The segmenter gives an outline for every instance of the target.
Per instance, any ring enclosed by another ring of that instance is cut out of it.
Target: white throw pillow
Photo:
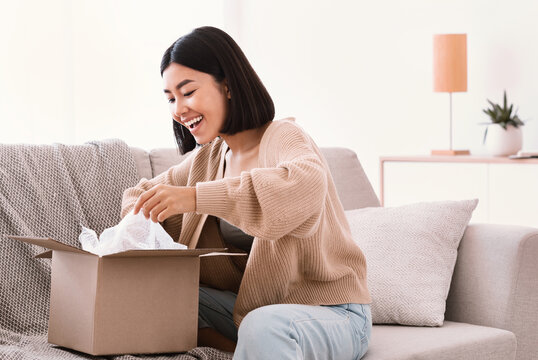
[[[395,207],[374,207],[345,211],[350,225],[352,236],[364,253],[367,261],[368,283],[372,298],[372,314],[373,322],[379,324],[395,324],[425,326],[439,326],[443,324],[447,297],[457,256],[457,249],[465,229],[478,202],[478,198],[472,200],[427,202]]]

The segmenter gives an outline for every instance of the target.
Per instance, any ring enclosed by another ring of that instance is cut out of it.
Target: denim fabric
[[[370,305],[364,304],[348,304],[315,306],[295,304],[280,304],[264,306],[249,312],[242,322],[237,335],[232,317],[235,294],[231,292],[205,288],[200,288],[200,296],[199,327],[211,326],[234,341],[238,338],[237,346],[234,355],[234,360],[251,359],[307,359],[311,360],[326,359],[359,359],[366,353],[371,336],[372,324]]]
[[[237,343],[237,329],[233,321],[233,310],[237,294],[230,291],[225,291],[204,287],[200,287],[199,292],[199,305],[198,328],[210,327],[218,331],[223,335]]]

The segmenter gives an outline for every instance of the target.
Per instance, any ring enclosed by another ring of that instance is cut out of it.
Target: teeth
[[[185,123],[185,125],[190,126],[193,124],[202,120],[203,116],[198,116],[200,117],[197,117],[193,119],[188,122]]]

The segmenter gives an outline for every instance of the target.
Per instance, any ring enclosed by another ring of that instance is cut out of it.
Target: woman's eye
[[[193,94],[196,90],[194,90],[189,92],[188,92],[183,95],[183,96],[187,97]]]
[[[169,100],[168,98],[168,103],[172,103],[176,100],[172,98],[171,98]]]

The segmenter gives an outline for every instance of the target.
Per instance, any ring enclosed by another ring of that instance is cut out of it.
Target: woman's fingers
[[[196,203],[196,188],[192,187],[178,187],[160,184],[159,184],[141,194],[137,200],[134,207],[134,213],[135,215],[142,210],[143,215],[149,220],[150,217],[153,222],[161,221],[173,215],[188,212],[195,211]],[[159,214],[165,209],[167,210],[166,215],[164,215],[159,218]],[[161,207],[155,208],[155,207],[160,205]]]
[[[157,191],[154,195],[147,200],[146,201],[142,207],[143,214],[144,214],[147,219],[149,219],[151,215],[151,213],[155,206],[156,206],[166,198],[164,196],[158,192]]]
[[[134,209],[134,214],[136,215],[144,205],[147,200],[155,194],[155,187],[154,187],[149,190],[141,194],[135,203]]]
[[[135,216],[141,209],[145,218],[149,218],[149,215],[153,207],[161,201],[162,195],[159,190],[162,187],[159,185],[157,185],[152,188],[141,195],[137,201],[138,205],[138,211],[135,212]]]
[[[159,220],[159,215],[161,215],[164,209],[165,210],[166,209],[166,205],[163,204],[163,201],[152,208],[149,213],[150,220],[156,223],[161,221],[163,220]]]
[[[162,222],[171,216],[174,215],[169,209],[167,206],[158,216],[157,219],[158,222]]]

